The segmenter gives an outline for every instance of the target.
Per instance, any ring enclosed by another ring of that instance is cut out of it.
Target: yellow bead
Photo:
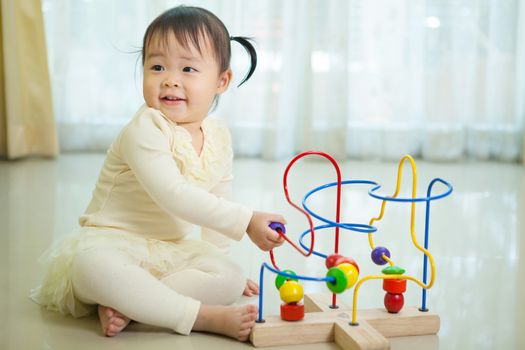
[[[279,290],[281,300],[286,303],[296,303],[300,301],[303,297],[303,289],[301,285],[297,282],[292,280],[288,280],[283,284]]]
[[[336,266],[340,269],[345,272],[347,279],[347,284],[346,289],[348,289],[352,287],[357,281],[359,276],[359,273],[357,269],[353,264],[347,263],[343,263]]]

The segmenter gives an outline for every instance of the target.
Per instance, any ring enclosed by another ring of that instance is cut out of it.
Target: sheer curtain
[[[141,94],[141,68],[137,53],[146,25],[163,10],[182,3],[205,7],[220,16],[232,35],[254,36],[259,57],[257,72],[248,83],[240,88],[233,87],[222,97],[218,109],[213,113],[226,119],[232,129],[236,154],[242,156],[258,156],[269,159],[288,157],[297,152],[310,149],[327,151],[337,157],[395,159],[406,153],[432,160],[457,160],[467,158],[515,161],[521,158],[525,107],[525,2],[517,0],[410,0],[400,1],[358,0],[265,0],[249,2],[240,0],[179,1],[141,0],[85,1],[43,0],[55,107],[62,150],[105,150],[115,135],[143,102]],[[247,70],[248,58],[241,47],[233,43],[233,68],[236,82],[240,81]]]

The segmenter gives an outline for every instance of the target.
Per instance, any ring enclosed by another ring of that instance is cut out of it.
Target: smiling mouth
[[[165,104],[170,105],[175,105],[183,103],[187,101],[188,100],[175,96],[168,95],[166,96],[161,97],[161,101]]]
[[[173,96],[165,96],[160,98],[162,99],[160,100],[169,101],[185,101],[187,100],[179,97]]]

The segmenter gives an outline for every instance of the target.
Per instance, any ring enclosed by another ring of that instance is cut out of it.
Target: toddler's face
[[[169,119],[183,126],[190,126],[187,124],[200,124],[209,111],[215,95],[222,93],[226,90],[231,79],[231,71],[219,72],[219,68],[213,56],[208,42],[201,46],[202,55],[195,47],[190,45],[189,49],[183,48],[171,33],[165,46],[163,40],[153,37],[145,51],[143,93],[147,106],[160,110]]]

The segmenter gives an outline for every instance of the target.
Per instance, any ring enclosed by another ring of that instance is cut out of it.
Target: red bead
[[[337,265],[335,262],[340,258],[342,258],[342,256],[338,254],[332,254],[327,257],[325,261],[325,266],[326,264],[327,269],[329,269]]]
[[[406,290],[406,284],[407,284],[405,279],[384,279],[383,282],[383,290],[389,293],[398,294],[404,293]]]
[[[359,272],[359,267],[354,259],[349,257],[345,257],[341,256],[340,258],[336,260],[335,265],[336,266],[337,266],[343,263],[349,263],[355,266],[357,270],[358,274]]]
[[[384,303],[385,307],[389,313],[398,313],[402,308],[404,304],[404,298],[402,294],[398,294],[386,293],[384,299]]]
[[[291,303],[289,304],[281,304],[280,311],[281,309],[281,319],[287,321],[295,321],[302,320],[304,317],[304,305],[300,303]]]

